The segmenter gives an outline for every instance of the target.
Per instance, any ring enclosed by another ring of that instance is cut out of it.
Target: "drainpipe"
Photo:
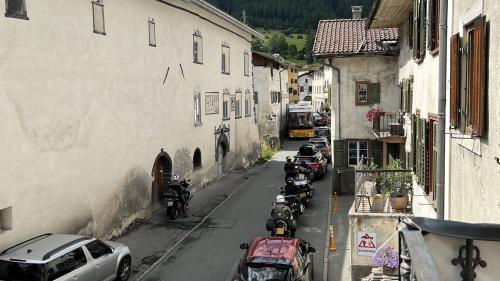
[[[340,89],[341,87],[340,72],[341,74],[340,69],[334,66],[333,67],[333,63],[330,63],[330,67],[337,72],[337,79],[338,85],[337,98],[338,118],[336,118],[336,124],[338,135],[338,139],[341,139],[341,98]]]
[[[282,100],[283,96],[282,87],[281,73],[288,69],[283,69],[279,71],[279,75],[280,93],[280,97],[281,95],[280,102],[280,121],[279,130],[280,140],[282,136],[281,124],[283,121],[283,113]]]
[[[445,134],[444,136],[446,125],[445,115],[446,113],[446,86],[447,79],[446,75],[447,67],[447,32],[448,0],[440,0],[440,11],[439,34],[439,75],[438,94],[439,92],[438,101],[438,144],[437,167],[437,191],[438,189],[437,198],[437,219],[444,219],[445,189],[444,191],[445,175]]]

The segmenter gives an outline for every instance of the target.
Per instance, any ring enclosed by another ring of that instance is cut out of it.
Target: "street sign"
[[[358,251],[358,255],[363,256],[373,256],[375,253],[377,248],[376,233],[362,232],[358,231],[357,239]]]

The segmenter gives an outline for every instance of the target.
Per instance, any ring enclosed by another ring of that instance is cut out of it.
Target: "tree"
[[[297,48],[294,44],[290,44],[288,50],[288,56],[291,57],[295,57],[297,53]]]
[[[252,43],[252,50],[254,50],[262,52],[264,49],[264,44],[262,40],[257,38],[254,38],[251,43]]]

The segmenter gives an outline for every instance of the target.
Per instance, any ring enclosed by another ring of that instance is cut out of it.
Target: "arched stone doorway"
[[[153,179],[152,188],[152,202],[151,200],[153,206],[158,206],[162,197],[162,193],[166,186],[170,182],[172,175],[172,162],[170,156],[165,152],[161,148],[161,151],[156,158],[153,166],[152,175]]]
[[[221,133],[218,139],[216,147],[217,147],[216,153],[217,169],[217,175],[219,176],[223,175],[226,169],[226,163],[227,161],[226,156],[228,151],[229,153],[229,142],[225,133]]]
[[[196,148],[193,155],[193,170],[195,170],[195,171],[201,168],[202,166],[201,150],[198,148]]]

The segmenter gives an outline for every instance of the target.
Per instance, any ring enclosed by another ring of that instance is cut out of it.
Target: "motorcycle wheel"
[[[167,214],[172,220],[176,220],[178,216],[179,212],[178,212],[177,208],[172,207],[167,209]]]

